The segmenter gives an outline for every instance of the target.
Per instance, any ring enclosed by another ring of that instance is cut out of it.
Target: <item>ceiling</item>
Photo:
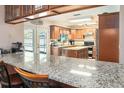
[[[70,20],[78,19],[82,19],[88,17],[92,18],[92,22],[93,22],[97,23],[97,24],[93,25],[92,24],[93,28],[94,26],[97,27],[98,21],[98,15],[103,13],[118,12],[119,12],[120,8],[120,6],[116,5],[112,5],[108,6],[103,6],[89,9],[77,11],[75,12],[73,12],[62,14],[55,16],[48,17],[39,19],[41,22],[42,20],[44,24],[46,22],[50,24],[63,26],[68,27],[74,28],[85,27],[85,26],[88,27],[88,26],[91,27],[91,26],[91,25],[87,25],[83,22],[70,22]]]

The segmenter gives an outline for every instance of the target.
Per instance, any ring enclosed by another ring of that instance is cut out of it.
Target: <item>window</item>
[[[33,29],[25,29],[24,34],[24,45],[25,51],[33,51]]]
[[[46,53],[46,33],[44,32],[40,32],[40,53]]]

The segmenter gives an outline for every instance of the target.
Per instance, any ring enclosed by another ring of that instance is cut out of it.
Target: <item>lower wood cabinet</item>
[[[63,56],[77,58],[82,58],[87,59],[88,57],[88,48],[85,48],[78,50],[65,49],[60,47],[51,46],[51,50],[50,48],[51,52],[51,55],[58,56]]]
[[[64,56],[76,58],[83,58],[87,59],[88,57],[88,48],[83,48],[85,49],[75,50],[63,49],[62,52],[63,57]]]
[[[50,51],[51,49],[51,55],[60,56],[62,55],[62,48],[53,46],[52,45]]]

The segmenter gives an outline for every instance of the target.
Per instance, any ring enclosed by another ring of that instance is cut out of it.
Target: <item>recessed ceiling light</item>
[[[90,17],[86,18],[83,18],[70,20],[70,22],[74,22],[72,23],[77,22],[81,22],[92,21],[92,18]]]
[[[41,17],[48,15],[48,13],[46,12],[42,12],[41,14],[40,12],[38,16]]]
[[[35,18],[33,17],[35,16],[29,16],[25,18],[31,19]]]
[[[85,23],[78,24],[76,24],[80,26],[83,25],[97,25],[97,23],[95,22],[83,22]]]

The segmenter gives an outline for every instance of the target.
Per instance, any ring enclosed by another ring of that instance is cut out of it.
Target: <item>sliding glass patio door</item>
[[[34,25],[33,27],[26,28],[24,31],[24,48],[27,55],[30,55],[33,56],[31,55],[35,56],[34,55],[40,58],[40,59],[44,59],[42,58],[46,57],[47,48],[46,50],[47,46],[46,45],[47,39],[47,35],[46,31],[45,31],[41,28],[38,26]]]
[[[32,29],[25,29],[24,32],[24,47],[25,51],[33,52],[33,51],[34,47],[33,49],[34,37],[34,30]]]

